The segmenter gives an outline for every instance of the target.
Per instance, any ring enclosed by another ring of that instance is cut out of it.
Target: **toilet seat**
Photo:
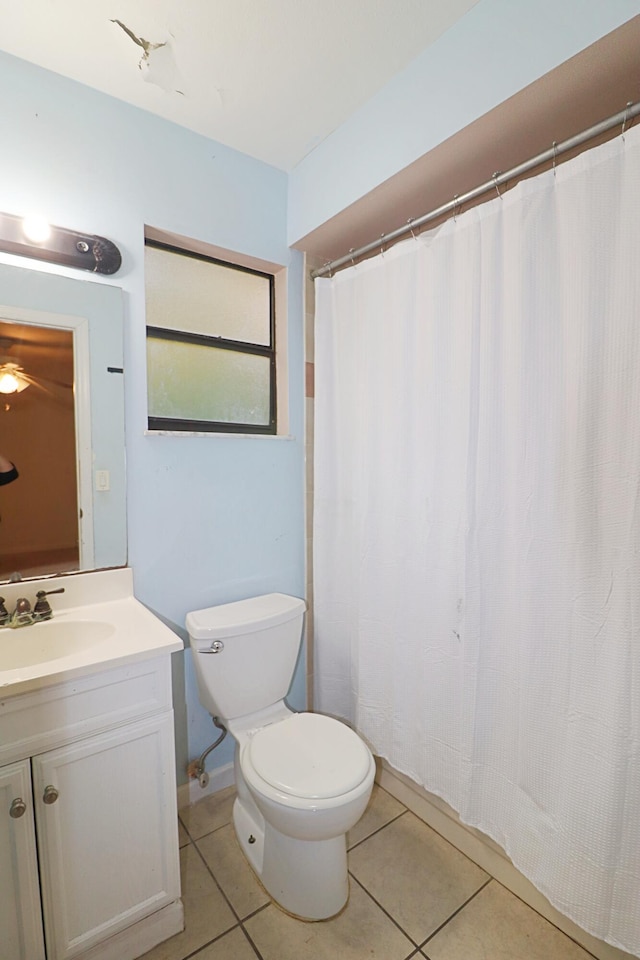
[[[368,776],[371,766],[371,754],[361,739],[343,723],[321,714],[300,713],[259,729],[249,740],[245,757],[259,778],[277,792],[305,800],[321,800],[344,795],[356,789]]]

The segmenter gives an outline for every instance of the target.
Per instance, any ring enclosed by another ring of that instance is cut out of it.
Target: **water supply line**
[[[212,722],[221,732],[217,738],[201,755],[197,760],[190,762],[187,768],[188,776],[192,779],[198,779],[200,785],[203,789],[207,787],[209,782],[209,775],[206,771],[205,766],[205,761],[208,756],[224,739],[227,733],[227,729],[221,722],[218,717],[212,717]]]

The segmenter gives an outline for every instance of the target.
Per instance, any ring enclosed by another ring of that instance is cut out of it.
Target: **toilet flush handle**
[[[209,648],[197,651],[202,654],[218,654],[224,650],[224,645],[223,641],[219,640],[214,640]]]

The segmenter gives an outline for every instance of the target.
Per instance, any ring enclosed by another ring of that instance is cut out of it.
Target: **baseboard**
[[[210,771],[208,784],[203,788],[197,779],[192,779],[188,783],[180,785],[177,792],[178,809],[182,809],[198,801],[231,785],[235,782],[233,761]]]
[[[555,909],[549,902],[511,862],[504,851],[492,840],[477,830],[462,823],[455,811],[439,798],[429,793],[405,776],[394,770],[385,760],[378,767],[376,780],[384,789],[402,803],[417,816],[499,882],[599,960],[637,960],[627,953],[593,937]]]
[[[184,911],[182,901],[178,900],[122,931],[78,956],[78,960],[135,960],[159,944],[184,930]]]

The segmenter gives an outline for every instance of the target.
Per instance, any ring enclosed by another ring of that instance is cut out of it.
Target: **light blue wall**
[[[290,177],[288,242],[296,242],[467,125],[640,12],[640,0],[481,0],[462,18],[298,164]]]
[[[273,590],[304,596],[303,433],[303,304],[301,255],[287,250],[287,178],[284,173],[163,120],[9,56],[0,53],[0,125],[3,140],[0,163],[0,211],[22,214],[36,209],[55,224],[104,236],[119,244],[124,265],[114,278],[99,280],[123,287],[125,304],[125,409],[129,561],[133,568],[136,596],[180,630],[188,610]],[[143,247],[145,223],[288,267],[288,321],[290,439],[212,437],[202,438],[145,436],[146,406]],[[212,739],[210,718],[200,706],[187,657],[184,687],[181,662],[175,664],[179,780],[183,779],[187,759],[198,755]],[[304,706],[304,665],[300,663],[291,699],[295,706]],[[54,272],[92,282],[91,275],[63,268],[48,268]],[[228,750],[210,760],[212,767],[230,759]],[[2,261],[26,266],[30,261],[3,256]]]

